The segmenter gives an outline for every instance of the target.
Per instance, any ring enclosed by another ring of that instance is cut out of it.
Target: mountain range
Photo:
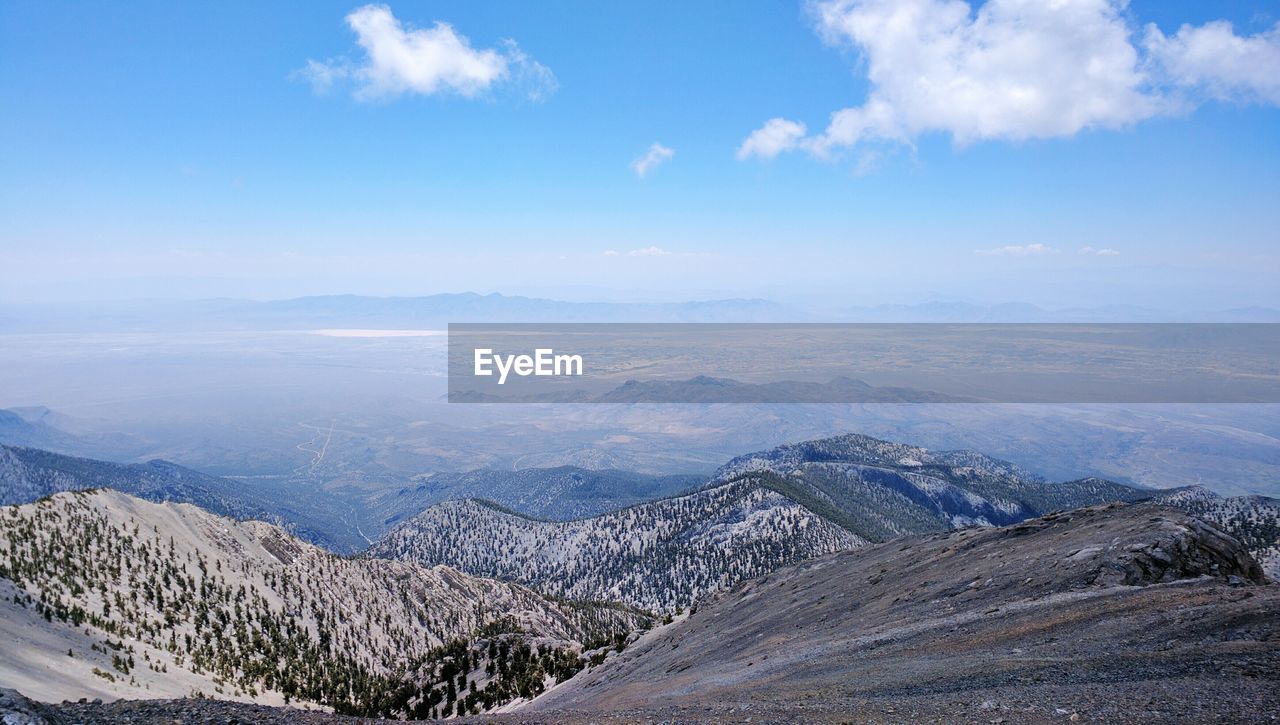
[[[936,451],[850,433],[742,455],[725,462],[709,479],[562,468],[427,475],[379,503],[390,529],[358,557],[339,557],[294,536],[288,501],[255,500],[245,485],[160,461],[125,466],[13,446],[0,447],[0,491],[12,505],[0,510],[0,636],[18,644],[0,658],[0,683],[45,701],[80,697],[175,698],[182,709],[201,696],[273,706],[292,704],[363,716],[420,717],[519,709],[519,717],[552,721],[618,710],[663,719],[729,716],[724,703],[756,703],[763,719],[781,718],[813,698],[815,720],[901,701],[930,718],[952,710],[1017,714],[1003,699],[977,708],[959,692],[1011,693],[1034,714],[1051,698],[1035,682],[1066,678],[1072,706],[1104,714],[1100,692],[1133,667],[1176,701],[1171,682],[1201,678],[1209,661],[1239,672],[1280,672],[1259,644],[1277,636],[1274,578],[1280,571],[1280,502],[1262,497],[1222,498],[1202,488],[1138,489],[1094,478],[1052,484],[1016,465],[972,451]],[[122,713],[86,703],[75,718],[109,720]],[[1118,639],[1136,653],[1126,659],[1104,649]],[[1253,698],[1257,689],[1237,677],[1234,693]],[[1188,612],[1170,625],[1157,620],[1180,606]],[[507,500],[507,505],[466,497],[478,492]],[[1074,676],[1054,662],[1083,663]]]
[[[1239,537],[1271,573],[1279,574],[1280,502],[1262,497],[1220,498],[1202,489],[1162,491],[1135,488],[1095,478],[1051,484],[1015,465],[972,451],[936,451],[851,433],[740,456],[724,464],[701,491],[568,522],[550,522],[480,500],[440,502],[398,525],[370,548],[367,555],[452,566],[473,574],[515,581],[552,595],[587,600],[614,600],[665,613],[684,609],[711,593],[796,561],[908,535],[972,527],[1004,526],[1053,512],[1108,502],[1154,500],[1187,510],[1225,527]]]
[[[450,322],[937,322],[966,323],[1039,322],[1280,322],[1280,311],[1262,307],[1196,312],[1179,312],[1125,305],[1051,310],[1025,303],[986,305],[946,301],[855,307],[816,307],[787,304],[756,298],[722,298],[671,303],[655,302],[567,301],[512,295],[466,292],[410,297],[380,297],[353,295],[328,295],[264,301],[232,299],[103,301],[78,303],[0,305],[0,333],[121,331],[264,330],[352,327],[356,328],[443,329]]]
[[[651,625],[627,610],[579,604],[573,611],[516,586],[383,560],[337,560],[262,524],[236,524],[178,504],[151,504],[110,492],[60,495],[7,511],[0,624],[14,646],[0,660],[0,681],[21,690],[0,690],[0,716],[22,723],[194,721],[349,723],[340,713],[398,712],[415,716],[481,712],[506,699],[496,722],[569,723],[632,721],[847,722],[851,715],[875,721],[985,722],[1078,720],[1141,721],[1266,721],[1279,705],[1280,588],[1267,579],[1241,543],[1213,526],[1158,503],[1107,504],[1051,514],[1005,527],[975,527],[905,537],[810,559],[737,584],[640,636],[627,627]],[[494,611],[477,640],[430,648],[438,633],[486,622],[463,604],[479,593]],[[22,695],[56,701],[63,687],[84,693],[87,680],[109,699],[119,692],[146,699],[42,704]],[[42,545],[54,538],[70,542],[73,558],[50,556]],[[328,702],[338,714],[280,708],[290,699],[295,707]],[[525,612],[517,629],[498,614],[506,606]],[[584,628],[614,635],[578,646]],[[413,658],[415,637],[427,639],[424,657]],[[396,676],[378,675],[391,660]]]

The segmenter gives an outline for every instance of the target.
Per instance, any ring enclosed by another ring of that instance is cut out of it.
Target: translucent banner
[[[448,341],[448,400],[457,403],[1280,403],[1280,325],[1272,324],[548,324],[449,324]]]

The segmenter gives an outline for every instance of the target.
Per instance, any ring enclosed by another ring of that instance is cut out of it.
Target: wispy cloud
[[[615,250],[605,250],[604,256],[616,257],[620,256],[631,257],[662,257],[675,255],[677,253],[655,246],[651,246],[623,252]]]
[[[521,50],[513,40],[507,40],[497,49],[477,49],[449,23],[439,22],[428,28],[416,28],[400,22],[388,6],[371,4],[357,8],[346,16],[346,23],[355,33],[364,56],[356,62],[344,57],[322,61],[308,59],[305,66],[294,72],[294,77],[307,81],[318,94],[327,93],[341,83],[352,83],[354,96],[361,100],[392,98],[407,94],[432,95],[451,92],[466,97],[474,97],[500,84],[513,86],[530,99],[540,102],[558,87],[553,73]]]
[[[807,132],[806,124],[781,118],[774,118],[765,122],[763,126],[751,134],[740,146],[736,154],[738,159],[744,160],[753,156],[764,158],[771,158],[783,152],[793,150],[799,147]]]
[[[1039,256],[1059,253],[1057,249],[1041,243],[1035,243],[1024,245],[1009,245],[987,249],[974,250],[975,254],[986,256],[1007,256],[1018,257]]]
[[[675,154],[674,150],[655,141],[644,154],[638,157],[632,162],[631,167],[638,177],[643,178],[659,166],[672,158]]]
[[[839,150],[868,143],[912,145],[923,133],[944,132],[960,145],[981,141],[1071,137],[1084,129],[1121,128],[1162,114],[1179,112],[1207,98],[1280,104],[1280,26],[1253,36],[1238,36],[1229,23],[1218,21],[1197,27],[1183,26],[1171,38],[1149,25],[1144,36],[1128,21],[1127,0],[1058,0],[1054,2],[988,0],[976,8],[959,0],[820,0],[811,5],[819,33],[828,43],[857,50],[871,87],[864,104],[835,111],[824,131],[809,136],[804,123],[779,117],[770,119],[740,143],[738,158],[769,158],[797,149],[827,159]]]
[[[1113,248],[1097,248],[1090,246],[1085,246],[1079,249],[1079,253],[1083,255],[1102,256],[1119,256],[1120,252]]]

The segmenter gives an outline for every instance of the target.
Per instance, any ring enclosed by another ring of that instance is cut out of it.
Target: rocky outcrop
[[[1102,583],[1120,582],[1127,585],[1139,586],[1196,577],[1225,577],[1234,585],[1247,583],[1260,584],[1266,581],[1262,569],[1240,542],[1211,525],[1194,518],[1182,520],[1162,516],[1151,519],[1158,527],[1152,540],[1129,544],[1113,558],[1107,561],[1098,579]]]

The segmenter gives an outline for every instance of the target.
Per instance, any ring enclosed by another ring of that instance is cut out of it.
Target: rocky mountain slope
[[[709,593],[796,561],[865,544],[864,540],[807,509],[757,479],[737,481],[681,496],[643,504],[587,519],[564,522],[538,521],[487,503],[471,500],[440,503],[412,518],[371,547],[367,555],[433,564],[445,563],[472,574],[522,582],[544,593],[580,600],[615,600],[653,611],[670,612],[689,605]]]
[[[623,645],[630,634],[649,625],[648,617],[624,608],[557,602],[517,585],[473,577],[449,568],[380,560],[342,558],[305,543],[266,523],[233,521],[185,504],[155,504],[111,490],[58,494],[35,503],[0,509],[0,639],[7,643],[0,661],[0,681],[36,699],[205,696],[280,704],[292,701],[354,714],[396,716],[477,712],[520,697],[529,697],[584,666],[584,646]]]
[[[530,468],[512,471],[480,470],[463,473],[438,473],[417,477],[414,486],[398,489],[379,496],[370,502],[384,525],[389,527],[433,504],[453,499],[476,498],[491,501],[531,517],[561,520],[583,518],[692,490],[706,481],[706,475],[651,475],[611,469],[591,470],[574,466],[561,466],[552,468]]]
[[[519,714],[519,721],[589,721],[603,716],[663,720],[743,719],[817,722],[859,720],[977,722],[1076,720],[1260,721],[1280,710],[1280,586],[1269,584],[1239,542],[1180,512],[1152,504],[1113,504],[1046,516],[1005,528],[971,529],[909,537],[792,566],[736,586],[676,624],[654,631],[617,658],[538,698]]]

